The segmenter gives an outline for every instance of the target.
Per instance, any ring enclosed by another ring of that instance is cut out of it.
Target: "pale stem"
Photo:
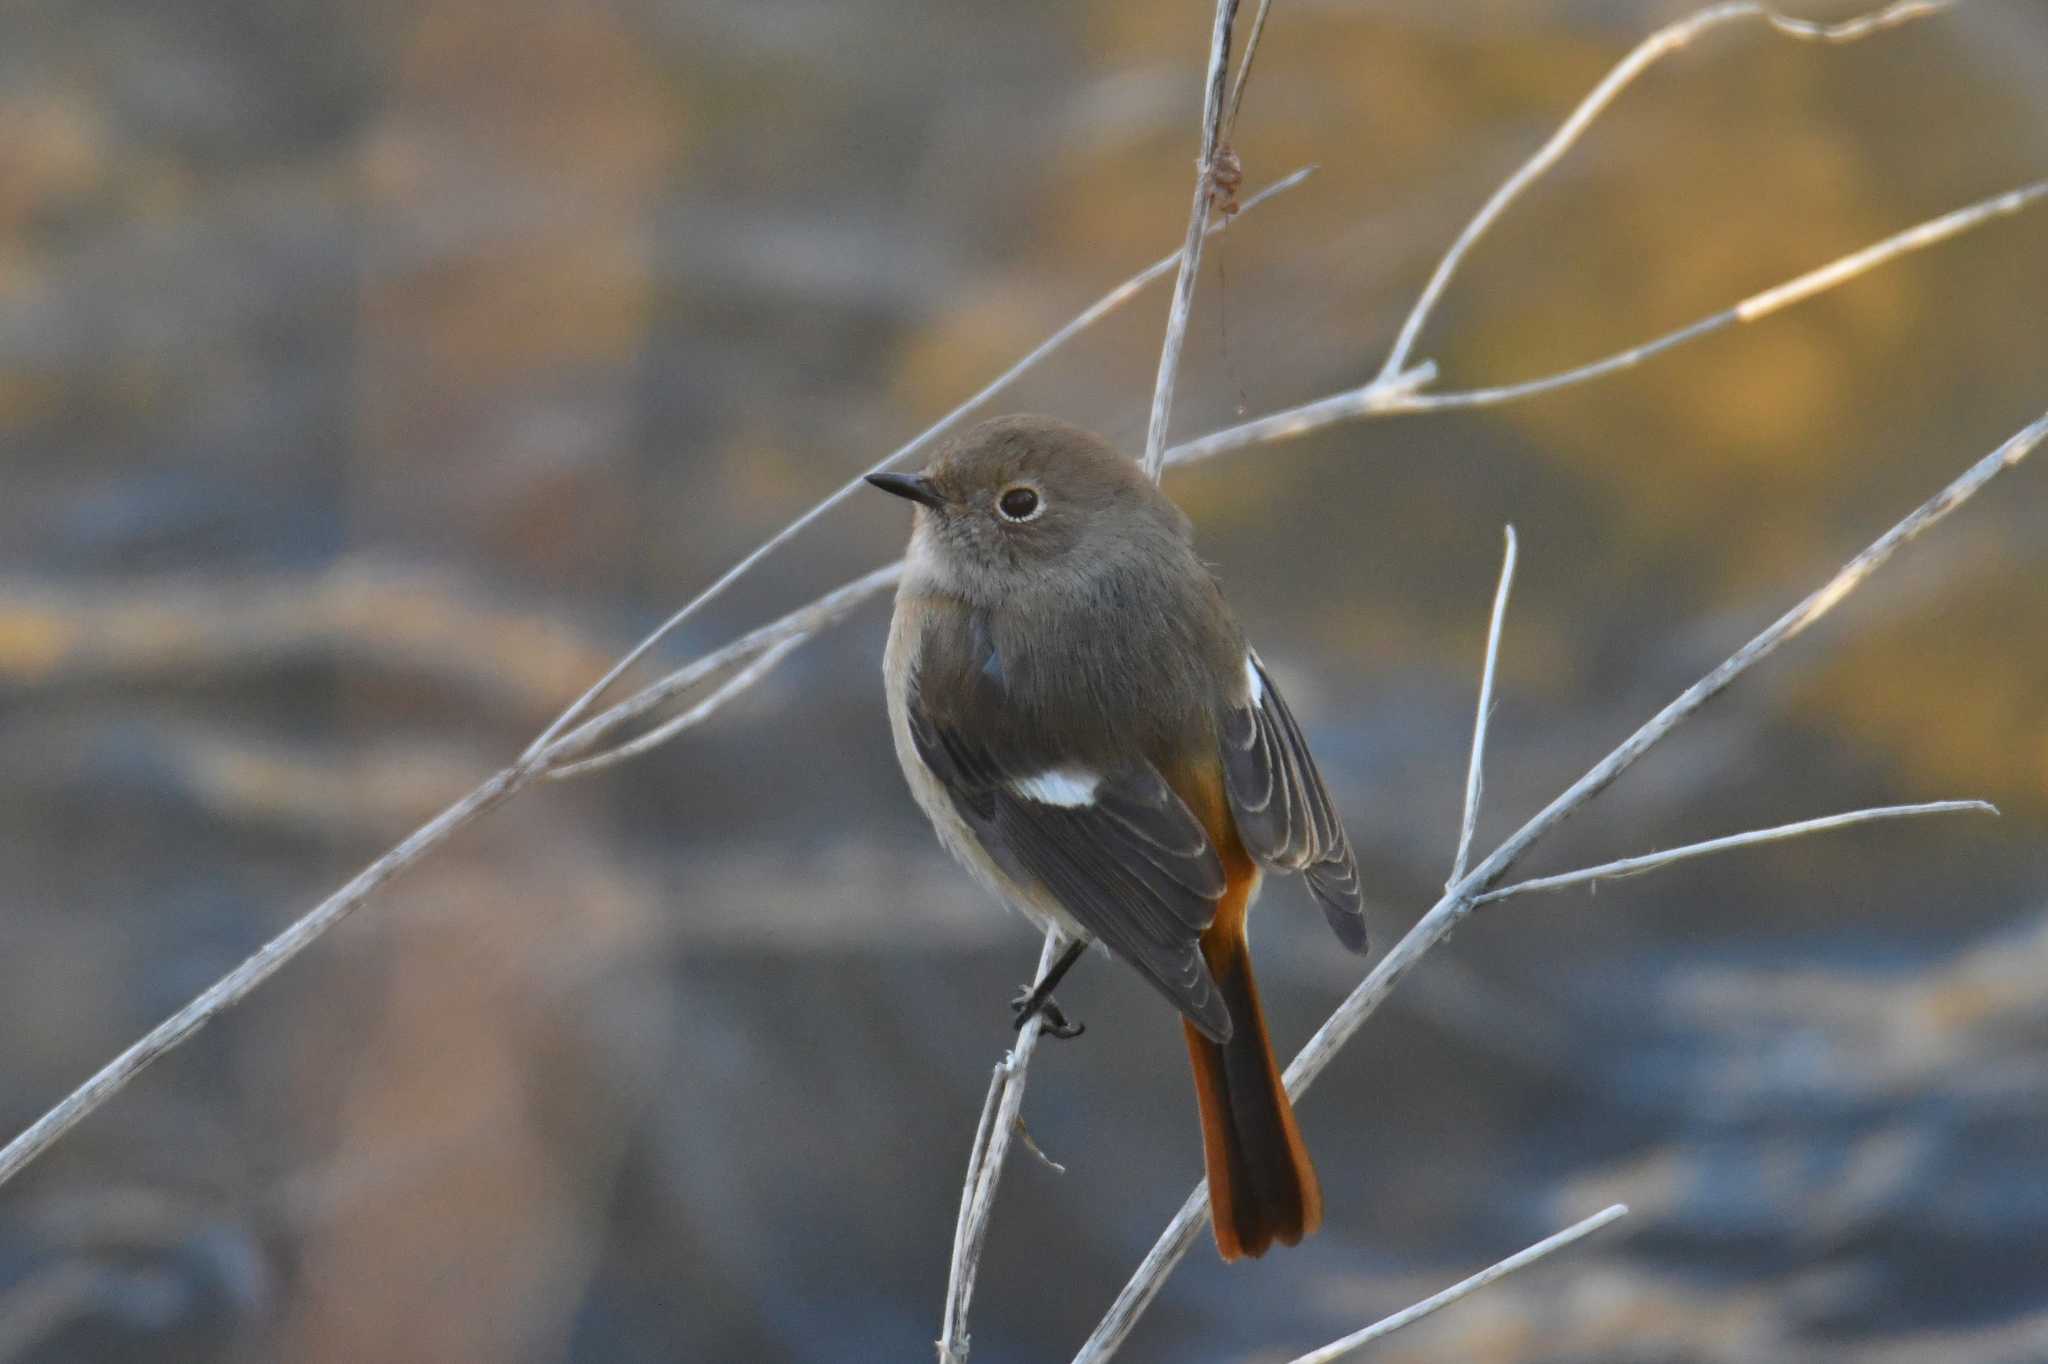
[[[1474,906],[1500,901],[1523,894],[1552,891],[1583,884],[1638,875],[1676,863],[1739,848],[1785,840],[1871,822],[1928,815],[1967,812],[1999,815],[1996,806],[1982,800],[1951,800],[1927,803],[1869,808],[1736,834],[1554,875],[1529,879],[1473,897]]]
[[[565,733],[613,681],[694,611],[804,523],[831,505],[830,499],[768,542],[632,650],[513,763],[489,777],[288,926],[228,974],[111,1060],[0,1150],[0,1186],[4,1184],[168,1052],[183,1044],[215,1016],[236,1004],[385,885],[478,816],[550,772],[585,757],[620,728],[726,668],[742,666],[790,641],[799,643],[846,616],[854,607],[896,584],[902,561],[885,565],[659,679]],[[1124,301],[1146,283],[1164,274],[1180,257],[1176,252],[1110,293],[942,422],[874,468],[886,467],[1001,388],[1059,344]],[[1301,182],[1311,172],[1304,168],[1246,202],[1246,209]]]
[[[1172,447],[1166,459],[1171,466],[1192,463],[1252,445],[1291,438],[1346,421],[1497,405],[1567,388],[1633,367],[1654,356],[1722,330],[1753,321],[1849,281],[1882,264],[1949,239],[1994,220],[2021,212],[2048,196],[2048,179],[2010,190],[1917,225],[1748,298],[1728,308],[1639,345],[1572,369],[1512,384],[1469,390],[1426,392],[1436,373],[1429,362],[1393,377],[1267,415]]]
[[[1224,112],[1224,92],[1233,23],[1240,0],[1217,0],[1205,90],[1202,143],[1195,192],[1163,344],[1142,467],[1156,483],[1163,471],[1166,430],[1215,187],[1215,169]],[[994,1194],[1018,1118],[1030,1056],[1042,1023],[1042,1015],[1033,1015],[995,1080],[1002,1090],[998,1112],[979,1166],[971,1165],[962,1197],[961,1230],[949,1280],[945,1317],[938,1349],[940,1364],[964,1364],[969,1346],[967,1326],[973,1285],[986,1235]],[[1057,954],[1061,935],[1049,929],[1035,979],[1042,978]],[[1254,50],[1248,49],[1237,89],[1240,96]]]
[[[1109,291],[979,390],[909,441],[863,471],[749,552],[632,648],[552,722],[527,748],[527,756],[545,746],[590,710],[598,698],[647,653],[776,550],[861,488],[867,475],[883,471],[919,451],[1014,384],[1018,379],[1175,267],[1183,253],[1176,250]],[[1247,199],[1239,211],[1248,211],[1303,182],[1315,169],[1305,166]]]
[[[1290,1364],[1330,1364],[1367,1344],[1405,1328],[1487,1286],[1597,1232],[1627,1214],[1627,1205],[1615,1204],[1426,1299],[1343,1338],[1293,1360]]]
[[[789,641],[801,641],[840,619],[861,602],[893,584],[901,565],[891,565],[866,575],[627,698],[542,749],[493,774],[290,925],[235,968],[101,1068],[0,1150],[0,1186],[5,1184],[79,1122],[123,1090],[158,1059],[177,1048],[219,1014],[234,1006],[383,887],[459,830],[552,769],[580,757],[605,736],[706,676],[765,653]]]
[[[988,1232],[997,1188],[1019,1120],[1030,1060],[1043,1027],[1044,1013],[1036,1013],[1024,1023],[1005,1061],[997,1066],[990,1093],[995,1115],[987,1121],[985,1142],[977,1135],[978,1159],[971,1159],[963,1189],[947,1292],[942,1334],[937,1344],[940,1364],[965,1364],[970,1344],[967,1326],[972,1295]],[[1043,978],[1066,942],[1057,929],[1048,929],[1033,982]]]
[[[888,564],[672,673],[564,734],[635,661],[766,555],[858,487],[856,479],[757,549],[620,660],[619,664],[557,719],[516,763],[492,775],[294,922],[228,974],[111,1061],[0,1150],[0,1185],[13,1177],[77,1123],[104,1104],[157,1059],[180,1045],[220,1012],[230,1008],[374,893],[465,826],[536,779],[583,758],[624,725],[728,667],[743,667],[773,651],[777,658],[896,582],[902,564]],[[1196,441],[1172,452],[1177,462],[1312,428],[1329,414],[1377,415],[1499,400],[1537,391],[1529,386],[1467,394],[1417,395],[1414,390],[1434,379],[1433,365],[1389,366],[1391,377],[1373,386]],[[1685,329],[1684,340],[1730,322],[1746,321],[1819,291],[1903,253],[1945,238],[2002,213],[2018,211],[2048,191],[2048,183],[2032,185],[1934,221],[1736,305],[1727,318]],[[870,468],[877,472],[916,450],[1142,286],[1190,257],[1184,249],[1125,283],[927,432]],[[1685,23],[1701,25],[1755,13],[1795,36],[1844,40],[1948,7],[1952,0],[1893,5],[1852,23],[1822,26],[1783,19],[1754,4],[1719,6]],[[1407,966],[1383,963],[1331,1022],[1348,1038],[1343,1019],[1365,1017]],[[1470,905],[1452,894],[1403,943],[1436,921],[1438,934]],[[2014,463],[2041,437],[2038,423],[2006,446]],[[1203,1206],[1199,1197],[1191,1200],[1174,1226],[1191,1232]],[[1470,894],[1480,893],[1507,868],[1502,864],[1483,883],[1475,871],[1459,884]],[[1301,181],[1301,171],[1244,204],[1246,209]],[[1576,382],[1607,370],[1595,365],[1543,383]],[[1305,1050],[1296,1067],[1309,1079],[1323,1062]],[[1417,330],[1435,298],[1428,291],[1410,321]],[[1548,811],[1523,830],[1540,832],[1555,820]],[[1167,1243],[1165,1238],[1146,1262],[1154,1265]],[[1975,490],[1973,485],[1956,492],[1958,502]],[[693,721],[663,731],[666,738]],[[1677,344],[1670,337],[1651,346]],[[1817,615],[1833,602],[1817,603]]]
[[[1817,589],[1658,712],[1517,831],[1451,889],[1393,947],[1318,1030],[1288,1067],[1286,1078],[1290,1095],[1301,1095],[1409,971],[1470,912],[1477,897],[1493,887],[1536,842],[1568,818],[1730,683],[1822,618],[1906,543],[1959,507],[2000,473],[2016,465],[2048,435],[2048,415],[2044,415],[1970,466],[1961,476],[1886,532]],[[1077,1354],[1075,1364],[1094,1364],[1113,1355],[1197,1236],[1207,1210],[1206,1191],[1199,1185],[1183,1204]]]
[[[1903,0],[1875,12],[1837,24],[1825,25],[1785,18],[1768,5],[1747,0],[1710,6],[1652,33],[1615,66],[1581,102],[1548,141],[1494,192],[1445,253],[1403,324],[1376,381],[1384,384],[1405,369],[1421,330],[1467,253],[1515,200],[1559,162],[1608,106],[1649,67],[1717,25],[1749,18],[1762,19],[1787,36],[1810,41],[1847,42],[1952,7],[1958,0]]]
[[[1192,205],[1162,347],[1143,458],[1143,469],[1156,482],[1163,471],[1167,426],[1212,203],[1216,152],[1219,144],[1232,25],[1240,0],[1217,0],[1205,87],[1201,150]]]
[[[1222,140],[1227,142],[1234,130],[1244,93],[1268,18],[1272,0],[1260,0],[1245,46],[1222,125]]]
[[[1462,878],[1465,873],[1483,797],[1483,772],[1485,745],[1491,715],[1502,629],[1517,560],[1517,538],[1512,524],[1504,527],[1504,557],[1491,615],[1484,656],[1459,839],[1447,888]]]
[[[636,738],[593,756],[556,767],[548,773],[550,779],[557,780],[583,775],[612,766],[662,745],[685,730],[705,721],[729,700],[750,688],[781,661],[789,652],[810,638],[807,634],[793,634],[772,645],[690,708]]]

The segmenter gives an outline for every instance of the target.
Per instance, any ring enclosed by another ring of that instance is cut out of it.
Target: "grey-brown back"
[[[911,786],[956,855],[1019,907],[1078,926],[1132,963],[1211,1037],[1227,1036],[1230,1027],[1196,945],[1227,888],[1218,849],[1274,869],[1303,872],[1341,940],[1358,950],[1366,941],[1355,858],[1299,729],[1194,550],[1189,521],[1131,462],[1088,434],[1041,418],[1010,418],[971,431],[927,470],[887,661],[892,726]],[[1029,516],[1009,516],[1010,496],[1031,489]]]

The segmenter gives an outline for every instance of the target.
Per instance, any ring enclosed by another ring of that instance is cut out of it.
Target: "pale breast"
[[[885,692],[894,749],[910,790],[948,852],[997,898],[1041,927],[1057,926],[1071,938],[1091,937],[1050,896],[1035,886],[1012,878],[997,864],[961,815],[951,795],[918,755],[910,730],[908,700],[916,658],[929,612],[948,608],[919,598],[899,596],[892,620],[884,660]]]

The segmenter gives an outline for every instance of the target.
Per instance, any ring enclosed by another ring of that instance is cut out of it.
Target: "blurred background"
[[[1187,210],[1208,5],[970,0],[364,0],[15,0],[0,10],[0,1108],[7,1135],[522,745],[615,655],[757,541],[943,412],[1108,286],[1178,243]],[[887,607],[876,601],[684,741],[597,779],[534,791],[470,829],[0,1191],[0,1362],[897,1360],[929,1357],[968,1142],[1037,942],[945,860],[894,770],[877,678]],[[2048,1351],[2048,467],[2011,474],[1634,770],[1525,865],[1543,872],[1858,805],[1978,795],[2005,813],[1853,830],[1483,912],[1407,981],[1301,1107],[1330,1214],[1307,1247],[1227,1270],[1204,1239],[1126,1349],[1129,1360],[1284,1361],[1617,1199],[1637,1209],[1619,1228],[1380,1347],[1383,1361],[2042,1361]],[[2048,210],[2037,210],[1598,384],[1490,411],[1347,426],[1169,478],[1311,736],[1369,874],[1382,946],[1434,899],[1452,854],[1480,650],[1505,521],[1523,538],[1480,841],[1489,848],[1653,710],[2048,402]],[[2035,0],[1985,0],[1842,49],[1723,28],[1655,72],[1478,248],[1422,341],[1454,387],[1521,380],[1601,356],[2048,167],[2048,12]],[[1287,0],[1276,7],[1236,139],[1252,187],[1316,161],[1311,183],[1233,224],[1206,256],[1174,430],[1183,437],[1363,380],[1456,228],[1629,46],[1684,6],[1623,0]],[[1180,1029],[1136,978],[1091,959],[1060,993],[1088,1036],[1040,1051],[1024,1113],[1061,1175],[1020,1153],[1005,1180],[973,1321],[976,1364],[1067,1358],[1200,1171]],[[1166,292],[1154,290],[1004,399],[1141,445]],[[686,630],[678,654],[704,649],[899,552],[905,509],[857,497]],[[1363,973],[1285,882],[1260,916],[1261,972],[1288,1053]]]

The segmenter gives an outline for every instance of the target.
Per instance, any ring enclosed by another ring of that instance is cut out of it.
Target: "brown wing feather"
[[[1265,1022],[1246,937],[1246,918],[1262,872],[1239,837],[1221,774],[1211,765],[1206,772],[1192,766],[1177,771],[1171,780],[1178,795],[1205,825],[1219,853],[1227,884],[1213,921],[1199,939],[1203,959],[1232,1020],[1230,1039],[1214,1042],[1189,1025],[1185,1029],[1203,1133],[1205,1164],[1212,1206],[1212,1228],[1219,1252],[1226,1261],[1262,1255],[1274,1243],[1293,1245],[1316,1230],[1322,1218],[1322,1197],[1316,1172],[1304,1145]]]
[[[1040,887],[1073,919],[1174,1003],[1205,1035],[1221,1040],[1230,1036],[1231,1019],[1202,959],[1198,942],[1226,888],[1224,873],[1204,826],[1160,774],[1142,758],[1116,771],[1088,771],[1093,793],[1085,804],[1063,805],[1023,797],[1019,785],[1062,767],[1061,754],[970,736],[969,727],[949,723],[926,704],[915,685],[908,695],[910,736],[918,758],[945,789],[961,819],[991,859],[1015,880]]]
[[[1248,695],[1242,703],[1226,703],[1218,722],[1224,784],[1236,829],[1249,853],[1265,867],[1301,872],[1335,933],[1348,949],[1363,952],[1367,946],[1362,890],[1353,851],[1304,738],[1281,693],[1254,654],[1247,655]]]

